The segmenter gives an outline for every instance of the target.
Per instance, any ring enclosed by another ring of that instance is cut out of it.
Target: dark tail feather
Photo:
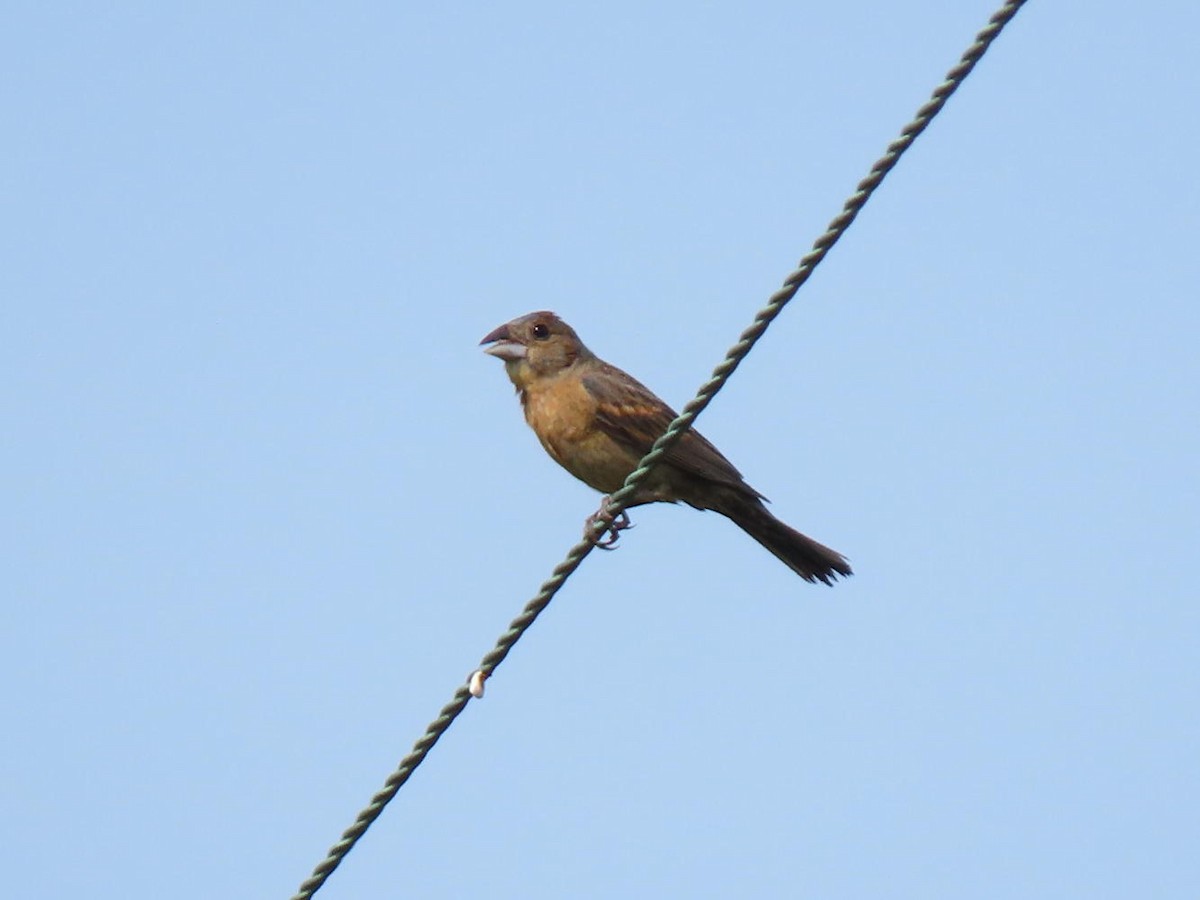
[[[772,515],[759,499],[739,495],[724,508],[718,509],[802,578],[810,582],[822,582],[831,586],[839,575],[843,577],[851,575],[852,570],[848,562],[842,555],[793,529]]]

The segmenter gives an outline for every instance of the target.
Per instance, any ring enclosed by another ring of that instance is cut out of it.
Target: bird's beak
[[[499,327],[492,331],[481,340],[480,345],[493,344],[483,351],[506,361],[515,361],[525,357],[527,350],[524,345],[512,339],[511,333],[507,324]]]

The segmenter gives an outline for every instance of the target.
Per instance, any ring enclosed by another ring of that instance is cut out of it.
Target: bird
[[[520,399],[525,418],[548,455],[579,480],[607,496],[621,488],[627,476],[677,416],[665,402],[632,376],[594,355],[568,324],[550,311],[536,311],[517,318],[492,330],[480,342],[487,354],[501,359]],[[747,484],[741,473],[700,433],[690,428],[658,463],[637,490],[627,508],[655,502],[684,503],[696,509],[715,511],[731,520],[804,580],[832,585],[835,579],[853,574],[846,557],[781,522],[765,507],[765,497]],[[627,522],[603,518],[607,497],[599,513],[589,519],[585,534],[596,534],[592,524],[601,517],[611,534],[610,545]]]

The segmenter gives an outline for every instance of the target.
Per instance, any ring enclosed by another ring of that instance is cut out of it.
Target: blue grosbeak
[[[493,330],[482,341],[488,354],[500,358],[519,395],[526,420],[549,455],[573,475],[603,494],[615,492],[677,414],[639,381],[596,357],[580,340],[572,328],[549,311],[527,314]],[[655,502],[683,502],[702,510],[714,510],[730,519],[806,581],[830,584],[837,577],[853,573],[844,556],[785,525],[765,508],[764,497],[747,484],[738,470],[705,438],[692,428],[674,446],[644,480],[629,507]]]

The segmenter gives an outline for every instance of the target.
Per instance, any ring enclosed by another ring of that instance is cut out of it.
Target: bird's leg
[[[627,512],[623,509],[615,518],[608,511],[609,496],[606,495],[597,511],[588,517],[585,523],[584,535],[591,540],[599,549],[610,550],[615,549],[620,531],[633,527]],[[603,523],[606,527],[597,534],[593,531],[597,523]]]

